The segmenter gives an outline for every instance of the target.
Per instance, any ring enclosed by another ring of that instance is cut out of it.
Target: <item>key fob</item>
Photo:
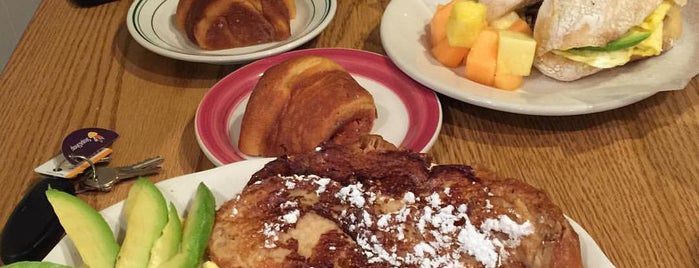
[[[73,2],[77,5],[81,7],[91,7],[96,6],[110,2],[115,1],[117,0],[73,0]]]
[[[74,185],[72,181],[63,178],[53,177],[49,177],[42,179],[29,190],[15,208],[5,225],[2,231],[0,243],[0,256],[3,263],[8,264],[20,261],[40,261],[53,249],[63,236],[65,232],[45,194],[46,190],[50,187],[59,190],[75,195]]]

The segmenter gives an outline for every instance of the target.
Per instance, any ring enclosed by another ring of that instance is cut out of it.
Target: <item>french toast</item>
[[[208,250],[209,258],[220,267],[549,267],[583,267],[578,237],[558,207],[552,203],[544,192],[518,180],[498,177],[466,165],[434,165],[428,156],[395,147],[378,136],[366,136],[351,145],[324,144],[319,150],[309,153],[278,158],[253,175],[245,189],[235,198],[223,204],[218,210]]]

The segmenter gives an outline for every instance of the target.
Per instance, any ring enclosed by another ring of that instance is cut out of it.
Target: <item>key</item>
[[[93,164],[102,164],[106,163],[108,164],[111,160],[111,156],[105,156],[104,158],[100,159],[96,162]]]
[[[143,176],[155,174],[161,171],[160,165],[164,160],[160,157],[150,158],[134,165],[114,168],[105,166],[96,166],[94,174],[90,171],[86,173],[84,178],[81,179],[80,187],[75,193],[80,193],[94,190],[106,192],[111,191],[113,185],[123,180]]]

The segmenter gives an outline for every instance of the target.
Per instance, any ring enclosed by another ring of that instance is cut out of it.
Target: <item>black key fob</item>
[[[91,7],[96,6],[110,2],[115,1],[117,0],[73,0],[73,2],[77,5],[81,7]]]
[[[2,231],[0,243],[0,256],[3,263],[8,264],[20,261],[40,261],[53,249],[63,236],[65,232],[56,215],[45,194],[46,190],[50,187],[59,190],[75,195],[74,185],[72,181],[62,178],[51,177],[47,178],[43,178],[30,189],[16,207],[8,219]]]

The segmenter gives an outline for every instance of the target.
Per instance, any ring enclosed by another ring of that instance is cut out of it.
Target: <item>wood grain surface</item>
[[[684,90],[659,93],[647,99],[620,109],[588,115],[557,117],[526,116],[495,111],[474,106],[440,95],[444,118],[442,130],[429,154],[439,163],[477,164],[487,166],[504,176],[519,178],[546,191],[563,210],[589,232],[617,267],[699,267],[699,95],[699,78],[695,77]],[[131,1],[118,1],[91,8],[78,8],[66,0],[45,0],[41,4],[0,78],[0,227],[4,224],[22,195],[39,177],[32,169],[56,155],[64,135],[82,127],[100,127],[116,130],[121,136],[114,144],[112,166],[126,165],[157,154],[165,158],[164,171],[150,178],[157,181],[214,167],[198,147],[193,127],[195,112],[202,97],[217,81],[240,66],[191,63],[162,57],[143,48],[127,32],[125,20]],[[302,47],[344,47],[383,53],[379,32],[380,19],[389,0],[339,0],[336,16],[325,31]],[[78,195],[95,208],[102,209],[125,198],[131,182],[118,184],[110,193],[89,193]]]

